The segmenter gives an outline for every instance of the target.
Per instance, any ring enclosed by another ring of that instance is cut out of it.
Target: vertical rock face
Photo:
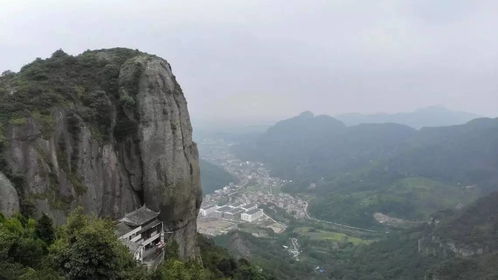
[[[2,103],[13,102],[13,96],[30,94],[18,87],[19,81],[28,82],[45,92],[63,92],[63,101],[58,101],[45,108],[38,108],[36,104],[29,104],[27,109],[4,117],[3,128],[6,140],[1,156],[6,175],[13,181],[19,195],[22,209],[32,209],[37,213],[45,212],[58,223],[62,223],[70,210],[81,205],[87,212],[114,218],[118,218],[144,204],[159,212],[171,237],[179,243],[180,256],[187,258],[197,257],[196,246],[196,220],[201,200],[197,146],[192,140],[192,130],[185,98],[167,62],[159,57],[125,49],[113,49],[97,51],[89,51],[77,57],[71,57],[60,53],[45,61],[29,65],[9,79],[0,80],[0,89],[6,85],[13,94],[4,93]],[[0,202],[2,213],[15,211],[15,205],[6,210],[4,204],[19,200],[13,195],[3,196],[6,189],[2,184]],[[47,77],[43,83],[29,77],[33,67]],[[62,80],[61,90],[55,86]],[[45,72],[45,65],[53,72]]]
[[[19,211],[19,200],[17,192],[9,180],[5,176],[4,174],[0,172],[0,212],[8,216],[9,216]]]
[[[165,61],[158,59],[153,59],[143,63],[144,69],[140,79],[139,90],[137,97],[138,101],[140,152],[143,164],[143,178],[145,203],[153,209],[159,209],[161,218],[168,226],[171,231],[181,231],[175,235],[178,240],[182,236],[189,236],[195,239],[196,227],[196,219],[200,205],[200,177],[197,146],[192,141],[192,130],[187,109],[187,103],[179,86],[176,82],[169,66]],[[193,255],[194,246],[184,246],[181,253],[187,255]]]

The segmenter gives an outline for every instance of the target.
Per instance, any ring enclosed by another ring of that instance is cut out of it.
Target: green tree
[[[57,269],[67,280],[82,280],[86,279],[103,280],[138,279],[146,274],[137,264],[133,259],[127,248],[118,240],[114,232],[112,222],[94,217],[88,217],[83,214],[82,209],[76,209],[68,218],[68,223],[60,228],[58,238],[50,248],[50,260],[54,269]]]
[[[152,275],[151,279],[154,280],[214,280],[211,273],[207,270],[203,268],[200,264],[193,262],[189,262],[185,263],[180,261],[176,259],[169,259],[158,268],[156,272]]]
[[[47,245],[48,245],[52,244],[55,239],[55,232],[53,226],[52,220],[45,214],[43,214],[41,218],[38,221],[36,228],[36,233],[39,237],[41,239],[47,243]]]
[[[16,216],[11,218],[4,218],[0,225],[0,259],[15,263],[34,267],[38,265],[41,261],[46,252],[46,245],[43,241],[39,239],[35,232],[37,222],[33,219],[29,219],[19,215]]]
[[[36,228],[37,224],[35,220],[26,218],[20,215],[10,218],[0,217],[0,279],[15,280],[20,279],[28,271],[41,266],[43,259],[47,252],[46,244],[36,235]]]
[[[248,261],[244,259],[240,259],[239,261],[238,268],[233,278],[235,280],[274,280],[275,278],[270,275],[263,273],[262,269],[249,263]]]
[[[64,280],[64,278],[57,274],[57,272],[52,269],[48,268],[43,269],[38,271],[30,268],[31,269],[27,269],[25,273],[18,278],[20,280]]]

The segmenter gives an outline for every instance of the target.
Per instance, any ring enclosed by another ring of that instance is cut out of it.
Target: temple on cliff
[[[135,259],[145,265],[150,269],[153,269],[164,260],[164,245],[165,247],[164,236],[163,223],[158,219],[159,213],[147,208],[145,205],[134,211],[129,213],[119,220],[116,226],[116,234],[118,235],[118,239],[129,249]]]

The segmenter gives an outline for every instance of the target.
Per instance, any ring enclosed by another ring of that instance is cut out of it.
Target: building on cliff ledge
[[[163,224],[158,218],[159,213],[148,209],[145,205],[140,208],[127,214],[120,220],[116,226],[116,234],[118,235],[118,239],[129,249],[135,259],[145,265],[150,269],[153,269],[164,260],[164,245],[165,247]]]

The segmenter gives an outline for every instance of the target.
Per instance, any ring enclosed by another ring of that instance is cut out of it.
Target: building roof
[[[243,204],[244,206],[244,204],[240,202],[236,202],[236,203],[230,205],[231,207],[236,208],[241,207]]]
[[[159,220],[157,220],[150,223],[142,228],[141,229],[138,233],[142,233],[147,231],[163,223]]]
[[[241,207],[247,209],[253,208],[258,206],[258,205],[254,203],[250,203],[252,204],[249,204]]]
[[[206,205],[201,205],[201,209],[210,209],[214,207],[218,207],[217,206],[216,204],[204,204]]]
[[[224,213],[233,214],[233,215],[238,214],[244,212],[244,210],[240,208],[235,208],[229,211],[227,211]]]
[[[126,214],[120,221],[130,226],[135,226],[133,227],[139,226],[145,224],[150,221],[157,218],[160,212],[156,212],[148,208],[145,205],[132,212]]]
[[[247,214],[251,215],[256,213],[262,210],[260,209],[254,209],[250,210],[244,213]]]
[[[226,212],[231,210],[233,209],[228,206],[223,206],[223,207],[216,209],[221,212]]]
[[[122,222],[119,222],[115,227],[115,232],[118,237],[122,236],[129,232],[133,230],[133,228]]]

